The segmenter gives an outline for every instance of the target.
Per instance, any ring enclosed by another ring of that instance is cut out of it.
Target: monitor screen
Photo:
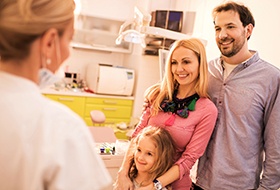
[[[158,27],[167,29],[179,32],[181,32],[182,28],[182,24],[183,12],[181,11],[173,11],[161,10],[157,10],[155,14],[155,26]]]
[[[158,27],[163,28],[167,28],[166,23],[167,15],[167,11],[159,10],[157,10],[155,16],[155,26]]]
[[[175,31],[181,32],[182,24],[182,18],[183,14],[182,12],[174,11],[169,11],[169,17],[167,29]]]

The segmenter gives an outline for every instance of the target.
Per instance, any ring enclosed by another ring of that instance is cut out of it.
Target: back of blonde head
[[[0,55],[2,60],[18,59],[22,59],[26,57],[29,53],[29,49],[30,45],[34,40],[42,35],[46,31],[51,28],[54,28],[58,30],[59,35],[62,35],[67,25],[73,18],[73,12],[75,8],[75,4],[73,0],[0,0]]]
[[[150,113],[155,116],[161,108],[160,106],[161,102],[165,99],[172,101],[172,96],[175,90],[179,84],[175,80],[171,70],[171,65],[172,55],[175,50],[179,47],[184,47],[193,51],[194,51],[198,58],[199,64],[199,76],[197,82],[195,86],[195,90],[198,95],[203,98],[208,96],[207,90],[208,86],[208,68],[205,48],[202,42],[198,39],[194,38],[186,39],[176,41],[172,46],[169,54],[166,60],[164,77],[162,82],[154,85],[147,89],[145,93],[145,98],[149,101],[152,108]]]

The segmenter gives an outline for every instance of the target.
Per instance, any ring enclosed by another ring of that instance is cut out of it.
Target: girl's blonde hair
[[[65,30],[67,25],[73,20],[74,14],[75,4],[73,0],[1,0],[0,7],[0,55],[2,60],[18,60],[26,58],[29,54],[30,48],[31,43],[46,32],[48,29],[53,28],[57,29],[59,35],[61,36]]]
[[[202,42],[198,39],[194,38],[189,38],[191,39],[186,39],[175,41],[171,48],[166,60],[165,69],[165,73],[162,82],[154,85],[148,88],[145,92],[145,97],[148,101],[151,107],[151,115],[156,115],[161,109],[160,104],[165,98],[172,102],[172,97],[175,89],[179,86],[178,82],[174,79],[174,75],[172,74],[171,65],[172,56],[174,51],[179,47],[183,47],[192,50],[197,56],[199,64],[199,73],[197,82],[195,86],[195,90],[197,94],[201,97],[209,97],[207,92],[208,84],[208,66],[206,56],[205,48]]]
[[[134,150],[135,152],[140,138],[147,137],[151,139],[155,143],[156,147],[156,159],[155,163],[152,167],[149,172],[151,176],[152,179],[155,179],[160,176],[167,172],[170,167],[175,163],[175,160],[173,159],[175,155],[175,144],[171,136],[168,131],[163,128],[159,127],[151,126],[147,126],[137,135],[134,141],[136,145],[134,146]],[[130,166],[129,176],[132,181],[137,175],[137,169],[135,165],[134,158],[134,156],[131,160]]]

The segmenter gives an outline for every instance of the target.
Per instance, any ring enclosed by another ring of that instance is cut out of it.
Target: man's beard
[[[237,54],[243,47],[245,43],[245,40],[241,40],[241,39],[245,39],[245,33],[243,33],[242,37],[241,37],[238,39],[239,41],[234,40],[230,39],[226,39],[228,38],[221,40],[224,41],[229,41],[231,40],[232,47],[227,49],[223,49],[220,44],[220,47],[219,45],[220,52],[221,52],[223,56],[227,57],[231,57]]]

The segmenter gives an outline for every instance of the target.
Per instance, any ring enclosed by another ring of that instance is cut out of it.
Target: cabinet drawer
[[[86,103],[89,104],[94,104],[111,105],[118,105],[131,106],[133,105],[133,101],[131,100],[120,99],[108,98],[86,98]]]
[[[93,124],[93,123],[90,117],[85,117],[84,119],[87,125],[90,126],[99,126],[114,125],[118,123],[124,122],[128,124],[129,124],[130,120],[130,118],[106,118],[105,122],[101,124]]]
[[[87,104],[85,108],[85,116],[90,116],[90,111],[95,110],[99,110],[103,112],[105,114],[106,118],[111,118],[109,117],[116,118],[130,118],[131,116],[132,111],[132,107],[124,106],[116,106],[110,105],[112,106],[104,105],[97,105]]]
[[[65,105],[71,109],[83,118],[84,116],[85,98],[83,97],[71,96],[53,95],[44,95],[47,97],[51,99],[61,103]]]

